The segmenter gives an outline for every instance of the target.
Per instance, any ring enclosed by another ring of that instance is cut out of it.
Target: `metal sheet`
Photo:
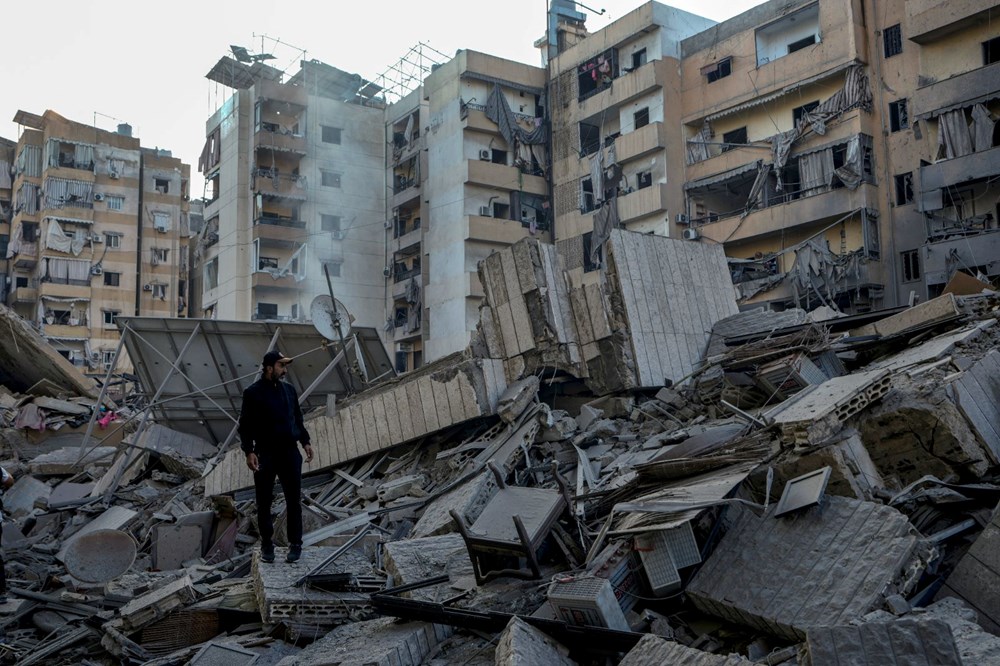
[[[823,468],[795,478],[788,481],[785,486],[781,497],[775,508],[774,516],[778,517],[791,512],[816,505],[821,501],[831,474],[831,467],[827,466]]]
[[[283,322],[250,322],[144,317],[118,317],[118,324],[144,393],[150,397],[164,384],[153,413],[157,422],[178,431],[202,437],[217,445],[226,440],[239,414],[243,390],[256,379],[262,357],[277,332],[277,348],[296,359],[289,367],[288,379],[300,394],[316,380],[340,350],[340,343],[326,341],[311,324]],[[394,376],[392,363],[374,328],[355,328],[348,337],[346,358],[316,386],[303,405],[303,411],[326,405],[327,395],[333,394],[341,398],[361,390],[365,385],[349,370],[357,366],[357,349],[350,342],[350,336],[358,335],[363,362],[369,373],[371,386]],[[181,372],[171,374],[172,366],[198,324],[200,331],[186,351],[179,367]]]

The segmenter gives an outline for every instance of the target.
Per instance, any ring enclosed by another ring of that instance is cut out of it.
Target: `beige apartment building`
[[[12,197],[12,175],[16,146],[16,142],[0,137],[0,276],[0,296],[6,303],[6,295],[10,289],[9,268],[10,263],[7,257],[7,248],[10,238],[10,224],[13,216]]]
[[[6,303],[34,325],[55,348],[85,372],[102,375],[112,362],[119,339],[116,317],[120,314],[169,317],[187,316],[188,199],[189,167],[163,150],[143,148],[125,123],[115,133],[64,118],[51,110],[39,115],[21,110],[13,120],[22,128],[13,153],[9,237],[6,252],[9,282]],[[118,363],[118,370],[131,369],[126,357]],[[0,180],[0,201],[5,191]]]
[[[361,78],[315,60],[301,61],[299,71],[289,76],[260,62],[246,64],[226,55],[213,68],[206,77],[231,89],[232,93],[206,123],[206,142],[197,168],[205,175],[204,227],[193,252],[199,272],[198,316],[228,320],[268,320],[307,321],[313,298],[328,293],[327,273],[336,299],[344,304],[357,325],[382,328],[385,318],[384,276],[385,214],[384,122],[382,104],[370,97],[374,87]]]
[[[388,246],[385,272],[390,298],[387,345],[396,355],[398,371],[406,371],[465,348],[478,322],[483,292],[477,272],[478,263],[489,254],[532,234],[549,240],[551,218],[548,201],[548,135],[544,120],[545,70],[473,51],[463,50],[428,74],[422,86],[386,109]]]

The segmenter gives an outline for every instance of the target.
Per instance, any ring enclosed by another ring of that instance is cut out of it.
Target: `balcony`
[[[37,242],[30,242],[22,241],[19,249],[13,260],[15,268],[26,269],[30,269],[35,267],[37,263],[39,247]]]
[[[511,245],[528,235],[528,229],[519,221],[475,215],[471,215],[469,219],[466,240],[495,244]]]
[[[30,287],[16,287],[7,294],[7,305],[12,307],[17,304],[26,304],[35,303],[38,298],[38,290]]]
[[[253,273],[252,278],[252,287],[255,289],[264,289],[297,290],[299,285],[296,281],[294,276],[288,275],[277,278],[265,271],[258,271]]]
[[[91,287],[89,281],[75,280],[71,280],[68,284],[59,282],[41,282],[39,286],[39,297],[44,297],[48,296],[57,297],[68,298],[89,299],[91,295]]]
[[[666,132],[663,122],[655,122],[628,133],[615,138],[615,151],[618,162],[623,163],[646,156],[656,151],[663,150],[666,146]]]
[[[266,108],[277,108],[283,110],[291,109],[289,105],[302,108],[306,107],[308,103],[308,92],[305,87],[262,78],[256,81],[255,86],[257,99],[263,102]]]
[[[520,173],[516,167],[480,160],[468,160],[466,183],[507,191],[518,190],[537,195],[546,195],[548,190],[545,178]]]
[[[417,228],[396,238],[392,239],[391,244],[391,248],[392,252],[398,252],[405,249],[420,243],[422,239],[422,229]]]
[[[828,219],[832,221],[853,211],[865,208],[878,208],[879,202],[877,187],[863,182],[855,191],[844,188],[833,189],[829,191],[752,211],[744,218],[736,215],[698,226],[699,232],[707,238],[719,242],[734,243],[751,238],[783,233]]]
[[[1000,266],[994,259],[1000,256],[1000,231],[996,229],[977,234],[964,236],[960,235],[934,242],[926,243],[921,249],[921,257],[924,273],[924,280],[927,285],[944,284],[951,278],[955,267],[974,268],[981,268],[983,272],[992,277],[1000,273]],[[988,266],[982,266],[988,261]]]
[[[913,41],[922,44],[929,43],[950,33],[989,19],[991,10],[996,12],[996,4],[994,0],[909,0],[904,4],[906,11],[906,27],[903,33]]]
[[[272,174],[268,169],[258,169],[253,179],[252,191],[265,195],[305,200],[308,196],[306,180],[304,176],[289,174]]]
[[[1000,78],[1000,61],[957,75],[944,80],[927,84],[918,88],[911,97],[911,118],[922,119],[936,112],[947,110],[951,107],[966,106],[970,105],[982,95],[997,91]]]
[[[263,128],[270,125],[265,125],[255,133],[255,149],[269,149],[277,151],[291,152],[302,155],[306,154],[307,150],[306,137],[301,134],[295,134],[283,131],[279,128],[275,130]]]
[[[626,195],[618,197],[618,210],[620,221],[624,223],[667,210],[667,186],[663,184],[654,184],[648,187],[638,190]]]
[[[615,78],[611,86],[602,90],[580,103],[578,117],[585,118],[601,114],[605,109],[612,109],[647,94],[661,87],[669,64],[667,60],[654,60],[630,72]]]
[[[74,338],[89,338],[89,328],[85,325],[78,324],[72,325],[67,324],[45,324],[43,330],[43,335],[48,338],[57,338],[61,339]]]
[[[305,235],[306,222],[280,218],[264,217],[256,218],[253,230],[253,239],[258,239],[267,244],[275,244],[279,246],[286,246],[301,241]]]
[[[482,106],[467,103],[464,107],[465,113],[463,120],[463,129],[491,134],[499,134],[499,129],[497,124],[487,118]]]
[[[956,158],[941,161],[920,168],[920,189],[919,210],[924,211],[937,210],[943,207],[942,189],[969,182],[987,179],[1000,175],[1000,146]]]

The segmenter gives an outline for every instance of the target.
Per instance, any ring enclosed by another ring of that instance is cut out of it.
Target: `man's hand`
[[[255,472],[259,471],[259,461],[256,453],[251,452],[246,455],[246,462],[248,467],[251,471]]]
[[[310,443],[303,446],[306,455],[305,460],[306,463],[310,463],[313,459],[313,450]]]

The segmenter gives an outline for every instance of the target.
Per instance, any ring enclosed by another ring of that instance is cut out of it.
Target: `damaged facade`
[[[114,133],[63,118],[51,110],[39,115],[20,110],[14,119],[23,129],[14,150],[14,161],[1,163],[12,197],[2,205],[11,229],[5,255],[8,266],[6,304],[37,328],[62,355],[89,374],[103,375],[114,360],[119,338],[115,320],[118,315],[186,316],[188,309],[188,208],[190,167],[164,150],[143,148],[125,123]],[[128,358],[120,359],[120,368],[128,370]]]

